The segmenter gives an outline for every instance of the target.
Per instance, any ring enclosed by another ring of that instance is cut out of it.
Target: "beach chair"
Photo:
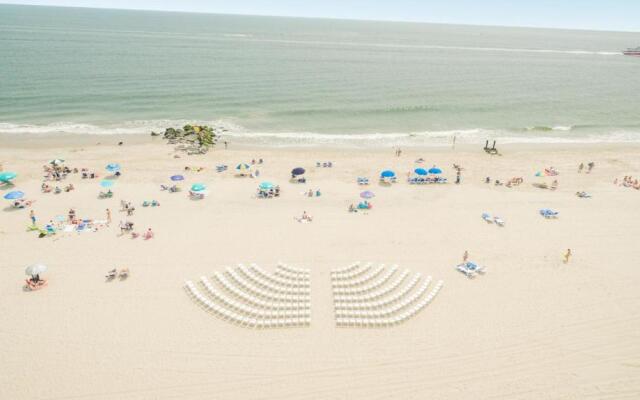
[[[496,216],[495,218],[494,216],[494,221],[498,226],[503,227],[505,226],[505,221],[501,219],[502,218]]]
[[[488,223],[492,223],[494,222],[490,215],[487,213],[483,213],[482,215],[482,219],[486,222]]]
[[[547,219],[556,218],[558,218],[557,217],[559,213],[550,209],[542,209],[539,211],[542,216]]]
[[[105,276],[105,277],[107,281],[111,281],[111,280],[115,279],[118,274],[116,269],[115,269],[108,271],[108,272]]]

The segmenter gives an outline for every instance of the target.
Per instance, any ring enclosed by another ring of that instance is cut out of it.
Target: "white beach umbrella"
[[[29,266],[25,269],[25,273],[28,275],[34,276],[46,272],[47,268],[44,264],[37,263]]]

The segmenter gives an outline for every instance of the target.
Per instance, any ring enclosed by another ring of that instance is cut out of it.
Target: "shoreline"
[[[54,135],[32,134],[0,134],[0,147],[12,149],[31,149],[89,147],[118,147],[118,142],[123,142],[123,146],[158,145],[165,145],[168,150],[171,146],[161,136],[153,137],[149,134],[94,135],[90,134],[60,134]],[[480,143],[456,143],[454,150],[452,143],[438,143],[419,145],[412,145],[393,143],[392,139],[388,144],[379,143],[361,146],[354,144],[337,143],[333,144],[322,143],[314,144],[303,144],[273,145],[248,141],[234,141],[235,138],[228,138],[229,149],[246,150],[279,150],[334,151],[338,150],[360,152],[385,152],[398,148],[409,151],[426,151],[439,153],[472,152],[476,150],[482,151],[484,144]],[[581,150],[602,150],[607,151],[621,149],[635,149],[640,150],[640,143],[632,142],[604,142],[592,143],[588,142],[530,143],[501,143],[496,139],[496,146],[501,153],[519,151],[547,151],[551,150],[564,151],[576,149]],[[210,151],[214,152],[224,150],[224,138]],[[492,144],[493,138],[488,143]]]

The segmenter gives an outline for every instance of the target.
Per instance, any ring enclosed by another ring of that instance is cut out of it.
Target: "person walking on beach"
[[[467,250],[466,249],[463,255],[463,261],[465,264],[468,260],[469,254]]]
[[[578,173],[582,173],[582,172],[584,168],[584,163],[580,163],[579,167],[578,168]]]
[[[107,208],[106,211],[107,220],[107,224],[109,224],[113,221],[112,220],[111,210]]]
[[[34,210],[31,210],[30,213],[30,218],[33,226],[37,225],[36,224],[36,219]]]
[[[564,255],[564,261],[563,259],[564,264],[567,264],[569,261],[572,254],[571,249],[567,249],[566,253]]]
[[[595,165],[595,163],[593,162],[589,162],[588,164],[588,168],[587,173],[590,173],[594,167]]]
[[[227,141],[224,141],[224,143],[225,151],[228,147],[228,145]]]

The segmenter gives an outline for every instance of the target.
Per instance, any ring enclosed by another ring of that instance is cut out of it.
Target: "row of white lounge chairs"
[[[342,327],[348,326],[363,327],[379,327],[395,325],[401,323],[414,316],[431,302],[443,287],[443,281],[438,281],[427,295],[432,278],[428,277],[421,283],[422,275],[418,273],[414,274],[405,285],[401,287],[402,283],[409,277],[410,271],[406,269],[397,274],[398,268],[395,264],[388,269],[383,265],[373,268],[371,264],[360,265],[356,263],[344,268],[331,271],[331,279],[333,288],[336,325]],[[395,274],[396,278],[391,280]]]
[[[310,286],[310,270],[289,267],[279,263],[274,273],[269,273],[255,264],[246,265],[240,264],[236,268],[228,267],[222,272],[215,272],[213,282],[203,275],[197,283],[186,281],[185,290],[201,307],[227,321],[244,327],[259,328],[309,326],[311,321]],[[379,327],[398,324],[414,316],[431,302],[443,287],[443,281],[438,281],[428,293],[432,280],[430,276],[424,279],[420,273],[412,274],[406,269],[400,271],[396,265],[389,267],[355,263],[345,268],[331,271],[331,281],[333,289],[336,324],[340,326]]]
[[[260,328],[283,327],[297,327],[310,325],[311,319],[309,271],[290,267],[280,264],[273,274],[268,273],[255,264],[248,266],[240,265],[236,268],[226,268],[224,272],[216,272],[214,275],[216,286],[206,277],[201,277],[198,286],[189,280],[185,284],[185,289],[196,302],[208,311],[228,321],[245,327]]]

